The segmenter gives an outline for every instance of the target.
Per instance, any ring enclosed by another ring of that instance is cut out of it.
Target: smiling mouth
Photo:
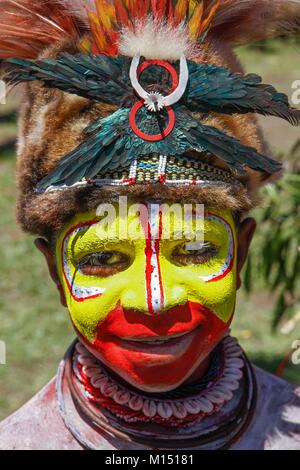
[[[148,345],[162,345],[170,343],[171,344],[193,333],[197,330],[199,329],[199,325],[198,327],[192,330],[164,337],[142,337],[144,338],[129,337],[117,338],[123,342],[130,343],[136,343]]]

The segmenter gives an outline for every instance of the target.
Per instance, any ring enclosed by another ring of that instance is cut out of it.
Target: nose
[[[176,306],[185,304],[188,300],[188,293],[186,287],[171,276],[168,276],[168,272],[164,273],[161,277],[154,278],[148,277],[146,272],[141,271],[135,273],[136,275],[121,293],[120,298],[121,304],[124,309],[127,309],[139,311],[144,314],[153,315],[157,315],[162,314],[166,311]]]
[[[145,292],[143,280],[138,283],[134,283],[134,286],[126,288],[122,293],[120,297],[121,304],[124,309],[140,311],[140,312],[147,313],[147,304],[145,300]]]
[[[154,294],[150,300],[143,290],[140,282],[140,286],[134,289],[132,288],[126,289],[121,296],[121,304],[124,309],[140,311],[141,313],[151,315],[157,315],[162,314],[166,311],[176,306],[185,304],[188,300],[187,292],[185,288],[181,286],[167,286],[164,291],[164,297],[163,302],[158,298],[156,298]]]

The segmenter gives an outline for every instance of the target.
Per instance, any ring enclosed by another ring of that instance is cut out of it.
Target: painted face
[[[188,380],[201,366],[228,329],[234,312],[236,296],[236,231],[231,213],[226,210],[221,211],[213,209],[206,211],[201,225],[204,238],[204,244],[195,245],[191,236],[179,235],[179,228],[182,223],[175,211],[171,217],[162,211],[148,212],[149,219],[129,210],[124,216],[115,205],[116,220],[105,222],[96,212],[79,214],[66,226],[57,239],[56,254],[59,273],[64,289],[72,321],[79,336],[89,350],[112,370],[132,385],[142,390],[151,392],[172,390]]]

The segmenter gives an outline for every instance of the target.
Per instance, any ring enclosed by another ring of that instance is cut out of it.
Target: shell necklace
[[[243,356],[243,352],[235,338],[227,336],[219,344],[221,360],[218,356],[219,369],[212,377],[211,370],[207,373],[209,380],[202,378],[197,387],[189,387],[189,393],[183,393],[183,397],[172,398],[172,393],[160,394],[159,398],[154,394],[138,393],[117,382],[102,365],[80,342],[76,343],[73,359],[73,372],[77,379],[83,384],[86,397],[92,402],[101,406],[128,423],[149,422],[168,425],[174,427],[192,424],[219,411],[221,407],[232,399],[235,391],[239,389],[243,375],[243,370],[245,363]]]

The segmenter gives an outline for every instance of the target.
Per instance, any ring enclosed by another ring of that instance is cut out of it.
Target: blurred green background
[[[29,399],[55,374],[58,364],[74,335],[71,328],[67,311],[60,306],[56,290],[49,278],[44,261],[33,245],[33,237],[22,234],[15,221],[15,161],[14,144],[16,133],[15,119],[18,98],[11,96],[6,105],[0,106],[0,301],[0,340],[5,341],[7,348],[7,365],[0,365],[0,419],[5,418]],[[282,186],[265,190],[263,207],[255,211],[261,229],[253,242],[251,260],[246,269],[246,289],[240,292],[235,320],[233,324],[233,334],[237,336],[254,363],[274,373],[282,360],[290,351],[293,341],[300,337],[299,270],[300,244],[299,233],[300,181],[299,176],[300,148],[295,145],[300,138],[299,130],[276,118],[260,118],[266,138],[272,150],[279,156],[289,156],[288,172],[298,175],[298,180],[288,181]],[[300,45],[293,41],[277,40],[237,51],[247,71],[260,74],[266,82],[271,83],[292,97],[291,83],[300,78]],[[300,365],[296,366],[289,361],[283,376],[292,382],[300,384]],[[261,265],[267,261],[268,270]],[[270,245],[272,250],[265,250]]]

